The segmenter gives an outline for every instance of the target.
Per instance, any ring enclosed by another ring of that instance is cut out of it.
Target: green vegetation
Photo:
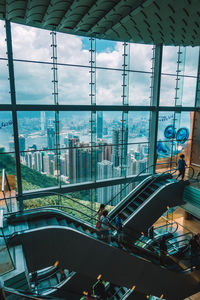
[[[100,205],[99,203],[94,202],[90,202],[91,196],[90,190],[86,190],[66,194],[72,199],[69,199],[55,195],[51,196],[45,196],[41,198],[38,198],[24,201],[24,208],[28,209],[52,205],[61,205],[67,207],[62,209],[66,212],[84,220],[92,222],[91,217],[95,212],[92,213],[91,209],[97,211]],[[44,175],[35,170],[29,168],[21,164],[22,182],[23,190],[27,191],[50,187],[57,186],[57,182],[56,178]],[[0,157],[0,172],[5,167],[7,175],[16,175],[15,159],[11,155],[7,154],[2,154]],[[111,210],[111,207],[107,208]],[[92,221],[95,222],[95,220]]]

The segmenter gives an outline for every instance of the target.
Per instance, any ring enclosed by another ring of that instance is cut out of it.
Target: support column
[[[90,46],[91,44],[90,53],[90,94],[91,104],[92,106],[96,106],[96,39],[91,37],[90,40]],[[91,155],[91,179],[92,181],[96,181],[96,111],[91,111],[91,121],[90,119],[91,127]],[[91,209],[95,209],[94,205],[96,201],[96,189],[92,189],[91,192]],[[91,211],[91,217],[93,217],[93,213]]]
[[[23,201],[22,201],[20,196],[22,195],[22,179],[21,175],[20,154],[19,148],[18,129],[17,116],[16,105],[16,101],[15,82],[14,71],[13,58],[12,45],[12,41],[11,30],[10,21],[7,20],[5,21],[6,33],[7,50],[8,62],[9,79],[10,85],[10,91],[11,97],[12,111],[13,131],[14,137],[15,153],[16,165],[17,181],[18,193],[19,209],[23,211]]]
[[[162,56],[162,45],[157,46],[153,47],[152,68],[151,92],[151,104],[154,108],[155,109],[151,112],[149,130],[149,159],[148,166],[155,165],[151,168],[150,168],[149,172],[153,173],[155,172],[155,168],[157,157],[157,142],[158,120],[158,113],[160,98],[160,90],[161,78]]]

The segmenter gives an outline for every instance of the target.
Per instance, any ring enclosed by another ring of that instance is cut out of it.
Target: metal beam
[[[198,109],[200,109],[200,49],[199,47],[199,52],[198,67],[197,79],[196,90],[195,103],[195,107]]]
[[[87,182],[76,184],[72,184],[64,186],[61,187],[63,188],[56,187],[48,188],[40,190],[25,191],[21,197],[22,200],[25,200],[38,198],[50,195],[52,195],[51,192],[63,193],[63,194],[80,191],[87,190],[95,189],[103,187],[116,185],[125,184],[131,182],[136,182],[141,181],[150,175],[151,174],[144,174],[140,176],[139,175],[139,179],[137,175],[131,176],[129,176],[125,178],[118,178],[101,180],[94,182]]]
[[[158,113],[159,109],[160,91],[161,75],[162,55],[162,46],[157,46],[152,50],[154,51],[154,55],[152,59],[152,66],[153,70],[152,77],[152,106],[153,104],[155,108],[156,106],[156,110],[151,112],[150,124],[149,145],[149,166],[154,165],[156,164],[157,156],[157,141],[158,121]],[[152,170],[153,174],[155,171],[155,166]]]
[[[6,20],[6,39],[7,43],[8,63],[9,74],[10,84],[10,88],[11,98],[12,108],[16,108],[16,100],[15,85],[14,72],[13,59],[12,44],[11,31],[10,22]],[[21,196],[22,192],[21,168],[20,161],[19,143],[18,136],[18,131],[17,114],[16,109],[12,110],[13,130],[14,135],[15,155],[16,163],[17,181],[18,191],[18,195]],[[20,210],[23,209],[23,202],[20,201]]]
[[[200,107],[176,107],[162,106],[158,107],[152,106],[136,106],[130,105],[126,106],[120,105],[115,106],[111,105],[98,105],[94,106],[88,105],[46,105],[38,104],[40,105],[24,104],[16,104],[14,108],[11,104],[0,104],[0,110],[4,111],[8,111],[12,110],[17,111],[53,111],[57,110],[58,111],[182,111],[200,111]]]

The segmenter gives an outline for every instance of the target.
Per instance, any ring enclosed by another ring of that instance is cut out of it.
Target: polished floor
[[[186,216],[186,214],[184,210],[180,208],[178,208],[172,213],[168,213],[166,216],[169,222],[174,221],[178,223],[179,229],[180,230],[186,233],[187,232],[192,232],[195,234],[200,233],[200,221],[199,221],[195,219],[188,220]],[[167,224],[167,222],[165,219],[161,218],[159,218],[157,222],[154,225],[155,227]],[[187,298],[184,300],[200,300],[200,292]],[[199,280],[198,277],[197,280]]]

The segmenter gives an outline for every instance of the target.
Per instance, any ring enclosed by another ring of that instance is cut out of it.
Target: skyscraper
[[[22,151],[25,151],[25,137],[23,135],[19,135],[19,148],[20,152]],[[21,156],[22,156],[26,155],[23,153],[25,152],[23,152],[19,154],[21,154]]]
[[[111,160],[113,164],[114,168],[115,167],[119,166],[120,162],[120,145],[121,137],[121,133],[120,129],[114,129],[112,135],[112,151]]]
[[[79,142],[79,138],[78,137],[76,138],[70,138],[68,139],[69,147],[69,177],[70,183],[75,183],[76,181],[76,151],[77,151],[76,147]]]
[[[45,126],[46,128],[45,124],[46,120],[45,116],[45,112],[43,111],[40,112],[41,127],[41,132],[44,133],[45,133]]]
[[[47,143],[48,149],[55,149],[55,130],[53,126],[49,126],[47,129]]]
[[[103,137],[103,113],[102,111],[98,111],[97,114],[97,138],[98,138],[102,139]]]
[[[98,180],[99,179],[103,179],[112,178],[113,167],[113,163],[109,161],[105,160],[104,161],[97,163]],[[111,200],[112,196],[112,186],[108,186],[108,187],[99,188],[97,191],[97,201],[100,203],[104,204]]]

